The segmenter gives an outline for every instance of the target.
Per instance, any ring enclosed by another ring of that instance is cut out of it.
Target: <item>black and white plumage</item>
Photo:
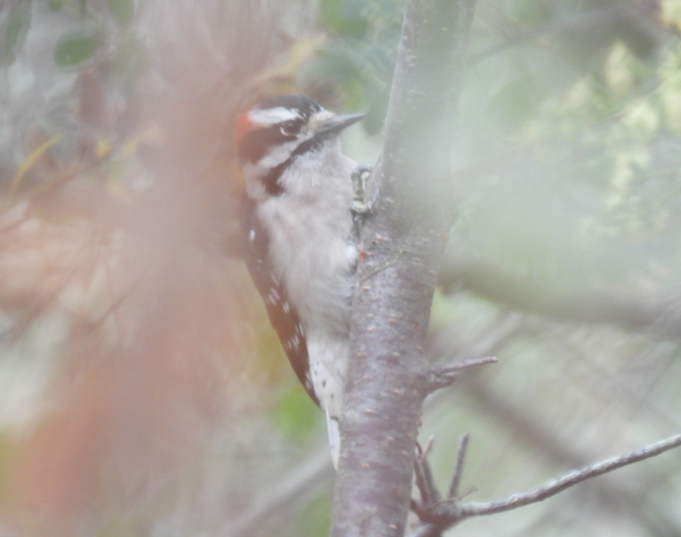
[[[237,127],[238,151],[246,185],[242,225],[244,254],[251,276],[264,300],[270,320],[297,375],[312,398],[326,412],[332,455],[336,464],[339,450],[338,420],[342,407],[342,392],[350,349],[349,342],[350,305],[358,254],[352,235],[353,223],[351,209],[353,194],[351,175],[357,164],[341,153],[339,138],[340,131],[363,118],[363,114],[338,116],[305,96],[278,96],[261,102],[242,116]]]

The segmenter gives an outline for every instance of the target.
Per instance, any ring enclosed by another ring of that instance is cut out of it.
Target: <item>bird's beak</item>
[[[317,130],[314,137],[323,136],[328,136],[336,134],[364,118],[367,114],[361,113],[356,114],[351,114],[334,116],[325,121]]]

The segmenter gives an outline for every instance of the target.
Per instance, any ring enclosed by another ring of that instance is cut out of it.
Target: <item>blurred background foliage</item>
[[[358,161],[376,161],[399,35],[403,2],[394,0],[6,0],[0,12],[0,536],[322,536],[328,526],[333,478],[322,417],[294,378],[239,258],[236,237],[241,183],[233,153],[232,124],[239,114],[264,95],[294,92],[308,93],[333,110],[367,110],[367,120],[346,135],[346,148]],[[446,484],[459,435],[470,431],[472,443],[464,481],[473,499],[487,500],[530,488],[572,468],[632,449],[680,431],[679,348],[681,329],[681,194],[681,2],[677,0],[479,0],[452,155],[451,201],[458,211],[434,303],[429,349],[434,361],[450,361],[495,354],[500,364],[464,374],[457,384],[427,401],[422,438],[437,437],[432,458],[438,482]],[[542,504],[464,524],[450,535],[605,535],[670,537],[680,535],[681,459],[674,452],[579,487]]]

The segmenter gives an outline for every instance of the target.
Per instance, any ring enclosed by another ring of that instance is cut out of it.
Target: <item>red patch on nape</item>
[[[250,118],[250,110],[240,116],[237,122],[235,133],[236,139],[238,143],[243,137],[253,126],[253,124]]]

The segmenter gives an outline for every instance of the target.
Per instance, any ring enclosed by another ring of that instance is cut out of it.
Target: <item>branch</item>
[[[427,515],[427,511],[420,508],[423,505],[427,506],[432,505],[441,501],[441,497],[434,480],[430,466],[427,462],[427,458],[433,445],[433,439],[432,435],[422,449],[417,442],[417,452],[414,461],[414,474],[416,486],[420,492],[420,501],[411,500],[411,508],[420,518]]]
[[[458,448],[456,464],[455,468],[447,495],[448,498],[458,498],[460,488],[460,484],[462,477],[470,436],[469,434],[464,434],[460,439]]]
[[[402,537],[409,511],[414,450],[423,402],[429,391],[430,367],[424,350],[437,268],[452,220],[439,178],[446,176],[453,120],[462,83],[469,30],[474,10],[474,0],[407,0],[386,122],[383,158],[371,177],[381,185],[381,197],[361,230],[359,247],[365,254],[358,267],[351,328],[353,347],[345,387],[343,416],[340,421],[341,445],[330,533],[333,537],[365,535]]]
[[[589,460],[571,446],[562,441],[549,429],[524,408],[492,388],[475,376],[471,376],[460,387],[463,396],[471,401],[478,411],[495,421],[500,427],[509,428],[520,441],[520,447],[539,447],[539,457],[558,467],[579,468],[588,465]],[[665,537],[671,535],[681,535],[681,526],[656,502],[651,499],[649,492],[650,483],[640,478],[635,480],[615,483],[611,480],[595,480],[592,485],[595,509],[604,509],[614,504],[621,505],[620,509],[641,521],[650,536]],[[662,478],[649,470],[646,476],[651,481]],[[495,351],[494,346],[479,350],[486,352]],[[440,397],[447,398],[452,392],[441,392]]]
[[[517,310],[551,317],[555,319],[585,323],[614,323],[624,328],[642,332],[650,330],[656,335],[672,341],[678,341],[681,333],[681,309],[678,298],[673,295],[662,297],[647,297],[642,293],[635,293],[625,289],[610,289],[590,286],[561,288],[558,284],[544,285],[533,280],[510,275],[489,264],[478,262],[464,261],[459,256],[445,256],[438,281],[442,286],[453,288],[462,286],[490,300]]]
[[[447,498],[449,505],[441,502],[428,508],[422,505],[418,511],[424,524],[415,532],[419,537],[439,535],[448,528],[468,518],[499,513],[511,510],[542,501],[584,481],[655,456],[681,446],[681,435],[676,435],[664,440],[650,445],[638,450],[594,464],[567,474],[558,479],[550,481],[535,490],[524,493],[514,494],[504,499],[487,502],[469,502],[458,504],[456,496],[457,491],[451,487]],[[455,477],[460,476],[461,471],[462,448],[460,448]]]
[[[488,502],[468,502],[460,506],[460,519],[470,517],[487,515],[506,511],[534,503],[542,501],[561,492],[566,489],[587,480],[658,455],[675,448],[681,446],[681,435],[676,435],[664,440],[650,445],[638,450],[603,461],[581,469],[573,471],[556,480],[550,481],[535,490],[525,493],[515,494],[505,499]]]
[[[539,448],[538,455],[554,468],[579,468],[589,465],[594,459],[558,437],[548,424],[543,422],[512,398],[507,397],[477,375],[471,375],[454,390],[443,390],[428,398],[425,407],[427,413],[436,405],[452,406],[461,404],[461,396],[483,420],[490,420],[493,428],[495,423],[520,441],[520,448]],[[640,522],[649,536],[664,537],[681,534],[681,525],[650,495],[650,487],[664,479],[665,472],[639,465],[629,470],[645,474],[636,479],[621,479],[618,473],[603,479],[597,479],[590,482],[589,489],[593,496],[593,511],[614,509],[621,515],[629,515]],[[434,363],[445,361],[465,360],[470,355],[484,356],[498,353],[509,340],[528,329],[526,320],[517,313],[503,313],[495,319],[488,321],[487,325],[471,332],[458,333],[450,327],[434,333],[428,347]],[[621,397],[632,397],[632,393],[626,391],[621,393]]]
[[[467,360],[463,362],[455,362],[446,366],[437,366],[432,368],[428,380],[429,385],[428,389],[430,393],[449,386],[457,380],[459,372],[464,370],[473,368],[482,365],[497,363],[498,361],[496,357],[483,357],[485,358]]]

